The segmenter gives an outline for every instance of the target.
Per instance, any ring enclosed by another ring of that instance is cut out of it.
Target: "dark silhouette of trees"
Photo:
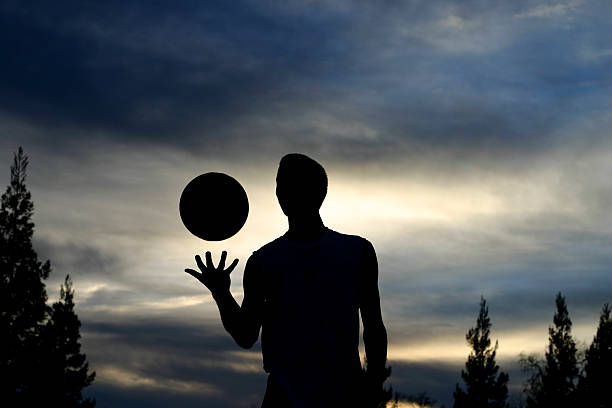
[[[579,374],[576,344],[571,333],[572,322],[569,317],[565,299],[560,292],[556,297],[556,312],[553,320],[554,326],[549,328],[549,340],[548,349],[542,362],[533,356],[521,359],[521,363],[524,368],[533,372],[526,385],[527,403],[527,408],[552,407],[574,407]]]
[[[2,394],[13,398],[15,393],[26,394],[32,386],[32,374],[39,367],[38,354],[31,351],[40,349],[40,336],[48,312],[46,290],[43,280],[47,278],[51,270],[49,261],[41,263],[32,247],[31,239],[33,234],[34,225],[31,219],[33,212],[33,206],[30,193],[25,186],[26,172],[28,160],[20,147],[11,167],[10,183],[2,197],[0,211],[0,300],[1,304],[0,331],[1,340],[0,349],[2,356],[0,363]]]
[[[74,311],[74,307],[72,282],[68,274],[61,288],[60,300],[53,304],[51,316],[44,328],[43,337],[45,354],[46,390],[45,394],[62,407],[95,407],[95,400],[82,398],[81,389],[91,384],[95,377],[95,373],[88,373],[88,365],[85,354],[81,353],[80,336],[79,330],[81,325],[77,315]]]
[[[587,402],[589,407],[597,408],[612,407],[612,393],[610,389],[612,377],[611,373],[612,367],[612,318],[610,305],[606,303],[602,309],[598,326],[597,331],[591,346],[587,349],[584,368],[584,375],[580,380],[579,384],[580,396],[580,401]]]
[[[498,345],[497,340],[495,346],[491,347],[490,332],[491,324],[485,299],[481,297],[479,313],[476,326],[470,329],[465,337],[472,350],[466,362],[466,369],[460,372],[466,386],[465,392],[457,383],[454,395],[454,408],[508,408],[507,400],[508,392],[507,384],[509,380],[508,373],[499,372],[499,367],[495,361],[496,352]]]
[[[40,262],[32,246],[34,227],[32,220],[34,208],[30,193],[25,184],[28,159],[21,146],[15,156],[11,169],[10,183],[1,199],[0,214],[0,379],[3,406],[27,406],[40,405],[70,407],[75,406],[92,406],[96,402],[89,400],[83,401],[79,391],[92,382],[94,376],[88,374],[84,355],[79,353],[79,323],[73,308],[72,291],[69,279],[62,288],[62,299],[51,307],[46,304],[47,298],[44,280],[48,278],[51,271],[50,261]]]

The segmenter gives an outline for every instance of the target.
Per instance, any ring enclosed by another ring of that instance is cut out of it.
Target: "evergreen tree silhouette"
[[[598,327],[593,342],[587,350],[584,369],[584,377],[579,381],[580,398],[580,402],[594,408],[607,408],[612,407],[612,391],[610,387],[612,376],[611,372],[612,368],[612,318],[610,305],[606,303],[603,307],[601,313]]]
[[[509,380],[508,374],[503,372],[498,373],[499,367],[495,361],[496,352],[498,345],[497,340],[495,346],[491,347],[490,332],[491,324],[485,299],[481,297],[479,314],[477,320],[476,327],[471,328],[466,335],[466,339],[472,350],[466,362],[466,369],[460,372],[466,386],[466,392],[457,383],[456,390],[453,394],[455,408],[508,408],[507,400],[508,392],[507,384]]]
[[[33,206],[30,193],[27,189],[25,183],[28,158],[20,147],[14,158],[10,171],[10,183],[1,199],[0,212],[0,301],[1,305],[0,330],[1,341],[0,346],[1,359],[0,363],[2,395],[15,405],[32,389],[34,373],[40,366],[39,354],[35,351],[40,350],[40,336],[48,311],[46,290],[43,280],[48,277],[51,270],[49,260],[41,264],[31,244],[34,227],[32,220]]]
[[[533,371],[533,375],[528,379],[525,391],[527,395],[527,408],[554,407],[575,407],[576,388],[579,377],[579,371],[576,354],[577,350],[576,345],[571,333],[572,323],[569,316],[565,299],[560,292],[556,297],[556,312],[553,320],[554,326],[549,328],[549,342],[544,361],[539,361],[533,356],[522,361],[523,366]]]
[[[21,146],[15,155],[11,169],[10,183],[1,199],[0,208],[0,385],[3,406],[11,407],[48,406],[72,406],[64,403],[66,398],[55,399],[57,395],[74,395],[75,389],[79,390],[91,383],[94,377],[86,374],[84,381],[78,381],[84,363],[74,345],[74,341],[78,344],[79,328],[69,316],[73,311],[72,291],[71,286],[63,286],[61,308],[57,303],[51,308],[46,304],[47,298],[44,280],[48,278],[51,271],[50,261],[40,262],[32,246],[34,227],[32,220],[34,208],[30,193],[25,185],[28,160]],[[57,354],[65,352],[68,363],[61,367],[49,365],[60,361]],[[53,349],[50,344],[66,342],[66,347]],[[93,406],[94,401],[85,400],[83,406]],[[66,373],[63,377],[58,374],[62,369]],[[62,325],[66,330],[58,330]]]
[[[75,305],[73,300],[74,292],[71,279],[67,274],[64,283],[61,287],[60,300],[53,304],[51,316],[46,325],[43,332],[43,349],[45,353],[45,370],[47,379],[45,383],[46,387],[46,395],[59,406],[66,407],[95,407],[95,399],[83,399],[81,390],[92,383],[95,377],[95,372],[88,373],[88,365],[85,354],[81,353],[80,335],[79,331],[81,324],[74,310]]]

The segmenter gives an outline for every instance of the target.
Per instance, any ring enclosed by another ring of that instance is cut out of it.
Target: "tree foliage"
[[[35,226],[31,220],[33,212],[33,205],[30,194],[25,185],[28,159],[20,147],[11,166],[10,183],[1,199],[0,210],[0,293],[1,311],[0,320],[1,352],[0,368],[3,380],[2,385],[3,395],[11,395],[16,392],[26,392],[31,386],[32,373],[40,366],[39,354],[31,351],[40,349],[40,335],[49,311],[46,302],[47,298],[44,280],[48,277],[51,269],[49,261],[41,264],[32,246],[31,240]]]
[[[68,407],[75,406],[93,406],[94,401],[82,400],[80,390],[91,383],[94,374],[88,374],[85,354],[80,354],[79,333],[80,322],[74,311],[73,292],[69,278],[62,287],[61,300],[49,308],[47,298],[45,282],[51,271],[50,261],[40,262],[32,244],[34,225],[32,219],[34,208],[30,193],[25,184],[28,159],[21,146],[15,156],[11,167],[10,182],[1,199],[0,210],[0,376],[0,385],[5,406],[23,406],[44,405]]]
[[[466,339],[472,350],[467,360],[465,370],[462,370],[461,375],[466,387],[466,392],[457,384],[453,395],[455,400],[454,408],[504,408],[508,406],[507,401],[508,391],[507,384],[509,380],[508,374],[499,371],[499,367],[495,361],[498,343],[491,347],[490,332],[491,324],[485,299],[481,298],[479,315],[475,327],[471,328],[466,335]]]
[[[44,328],[43,337],[44,341],[43,348],[45,350],[46,394],[63,407],[95,407],[95,401],[82,398],[81,389],[91,384],[95,377],[95,373],[88,373],[88,365],[85,354],[81,353],[80,336],[81,323],[74,311],[74,292],[70,277],[66,276],[65,281],[61,288],[59,301],[53,304],[51,316]]]
[[[533,356],[522,360],[523,366],[534,372],[527,382],[525,391],[527,395],[527,408],[552,407],[571,407],[575,406],[576,389],[579,377],[579,373],[576,344],[571,333],[572,323],[570,319],[565,299],[560,292],[556,297],[556,312],[553,320],[554,326],[549,327],[549,339],[548,348],[545,354],[545,358],[542,362]]]
[[[580,400],[584,402],[588,402],[588,406],[596,408],[612,407],[612,395],[610,391],[610,386],[612,379],[612,318],[610,305],[606,303],[602,309],[596,334],[591,345],[586,352],[584,371],[584,375],[581,379],[579,384],[580,394]]]

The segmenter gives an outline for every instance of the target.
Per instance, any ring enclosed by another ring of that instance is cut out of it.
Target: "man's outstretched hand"
[[[206,259],[206,264],[203,263],[201,257],[198,255],[194,256],[200,272],[198,272],[192,269],[185,269],[185,272],[191,275],[197,279],[209,289],[213,295],[229,291],[230,285],[230,274],[234,269],[238,263],[239,259],[234,259],[234,260],[227,269],[224,269],[227,255],[227,251],[223,251],[218,265],[215,269],[212,259],[211,254],[208,250],[205,255]]]

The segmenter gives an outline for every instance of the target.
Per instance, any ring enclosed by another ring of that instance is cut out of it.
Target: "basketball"
[[[191,233],[200,238],[209,241],[219,241],[227,239],[235,235],[243,226],[248,216],[249,206],[247,194],[240,183],[229,175],[223,173],[209,172],[198,176],[189,182],[182,192],[179,203],[180,216],[184,225]]]

